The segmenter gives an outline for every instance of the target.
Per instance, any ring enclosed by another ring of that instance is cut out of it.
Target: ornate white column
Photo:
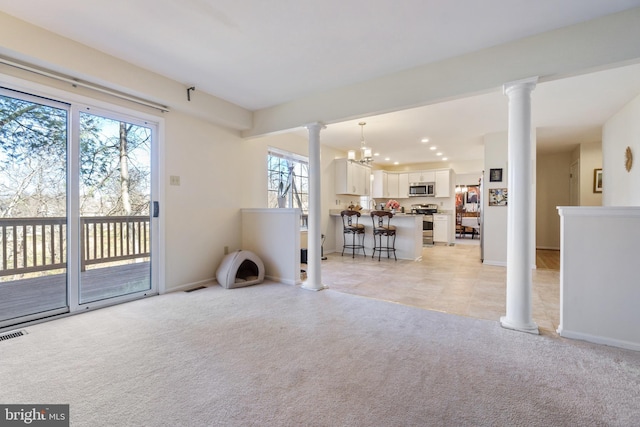
[[[532,184],[533,170],[531,122],[531,93],[537,82],[537,77],[504,84],[504,92],[508,98],[508,187],[507,264],[506,315],[501,318],[501,325],[506,328],[525,332],[538,334],[538,327],[532,319],[532,252],[534,245],[531,231],[533,226],[533,204]]]
[[[308,228],[307,279],[302,288],[315,291],[324,289],[321,280],[321,210],[321,166],[320,143],[320,131],[326,127],[321,122],[318,122],[307,125],[309,133],[309,205]]]

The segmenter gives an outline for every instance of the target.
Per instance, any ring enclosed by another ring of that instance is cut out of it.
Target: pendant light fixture
[[[361,128],[360,153],[360,158],[358,161],[363,164],[369,164],[373,162],[372,149],[366,146],[364,135],[364,127],[366,124],[366,122],[359,122],[358,124]],[[348,150],[348,160],[356,160],[355,150]]]

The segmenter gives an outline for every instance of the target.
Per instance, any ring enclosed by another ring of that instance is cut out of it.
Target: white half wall
[[[640,310],[637,305],[640,300],[640,287],[638,277],[638,242],[640,238],[640,207],[558,207],[561,220],[560,324],[557,332],[564,337],[573,338],[640,351]]]
[[[272,280],[294,285],[301,283],[300,276],[300,209],[279,209],[242,209],[242,249],[252,251],[263,261],[265,268],[265,277]]]

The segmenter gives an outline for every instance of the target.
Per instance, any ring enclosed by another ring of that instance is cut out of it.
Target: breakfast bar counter
[[[416,215],[410,214],[396,213],[391,220],[391,225],[396,226],[396,238],[395,245],[397,258],[415,261],[421,260],[422,256],[423,242],[422,235],[423,219],[422,215]],[[371,257],[373,253],[373,221],[368,210],[362,210],[359,223],[365,225],[364,244],[367,256]],[[341,210],[330,210],[330,216],[332,217],[335,231],[336,246],[335,251],[342,252],[342,247],[344,240],[342,219],[340,214]],[[362,257],[362,251],[356,251],[356,255]],[[351,254],[351,250],[347,250],[344,255]],[[382,257],[386,258],[386,254],[382,253]],[[383,238],[383,245],[386,243]]]

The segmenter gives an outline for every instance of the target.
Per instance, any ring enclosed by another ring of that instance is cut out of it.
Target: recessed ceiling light
[[[437,147],[436,146],[432,146],[431,145],[430,150],[436,150]]]
[[[387,157],[383,160],[387,161],[392,160],[388,157]]]
[[[394,165],[399,165],[399,163],[400,162],[396,161],[395,160]]]
[[[421,141],[423,143],[427,143],[429,142],[429,138],[422,138]]]
[[[441,156],[444,154],[441,152],[436,153],[437,156]]]
[[[443,157],[442,160],[443,161],[445,161],[449,159],[447,157]]]
[[[376,152],[375,154],[374,152],[374,156],[380,156],[380,153]]]

